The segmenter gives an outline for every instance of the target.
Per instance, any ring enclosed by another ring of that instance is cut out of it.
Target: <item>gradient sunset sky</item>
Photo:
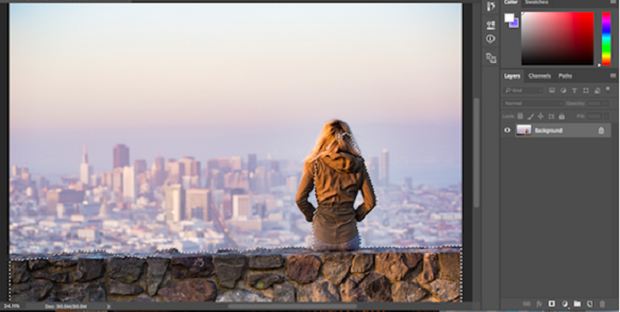
[[[242,155],[252,152],[273,154],[302,159],[311,148],[323,124],[334,117],[348,121],[361,142],[377,156],[382,148],[400,148],[387,146],[389,136],[397,146],[415,135],[380,125],[400,126],[415,125],[442,128],[445,133],[431,137],[437,148],[435,154],[449,155],[450,163],[460,163],[461,87],[461,4],[71,4],[11,4],[10,10],[10,164],[28,164],[32,171],[44,173],[50,169],[36,169],[44,154],[49,166],[79,166],[83,142],[89,143],[89,154],[97,172],[110,170],[112,144],[125,143],[132,149],[131,161],[143,157],[151,165],[155,149],[166,157],[180,157],[192,154],[204,162],[207,157]],[[162,132],[175,137],[174,130],[181,136],[192,133],[212,148],[199,150],[189,142],[186,149],[176,141],[172,152]],[[208,129],[236,137],[234,146],[225,146],[225,141],[209,141]],[[417,146],[416,151],[434,148]],[[442,159],[429,153],[426,158]]]

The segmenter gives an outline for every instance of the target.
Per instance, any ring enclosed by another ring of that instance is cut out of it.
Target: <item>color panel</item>
[[[521,49],[522,57],[522,65],[593,65],[594,61],[594,12],[523,12],[522,17],[521,37],[522,43]]]
[[[603,12],[602,15],[602,66],[611,66],[611,52],[612,48],[611,35],[611,12]]]

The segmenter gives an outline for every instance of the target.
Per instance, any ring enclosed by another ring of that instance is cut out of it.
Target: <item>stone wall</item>
[[[109,254],[104,252],[45,255],[11,255],[11,302],[53,301],[72,302],[104,301],[169,302],[204,301],[231,302],[380,302],[384,301],[405,302],[437,302],[460,301],[460,248],[405,249],[367,248],[353,252],[339,252],[319,253],[303,248],[284,249],[260,249],[240,252],[227,250],[214,253],[183,254],[172,251],[146,255],[142,254],[128,255]]]

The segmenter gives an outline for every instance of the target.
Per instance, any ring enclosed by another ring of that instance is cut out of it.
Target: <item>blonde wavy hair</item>
[[[357,145],[350,128],[346,122],[336,119],[334,119],[326,123],[316,140],[316,144],[304,161],[305,162],[313,161],[322,153],[328,154],[338,152],[345,152],[358,157],[362,158],[360,149]]]

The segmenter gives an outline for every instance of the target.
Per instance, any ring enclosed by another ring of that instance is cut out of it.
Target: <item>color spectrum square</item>
[[[521,21],[522,65],[593,65],[594,61],[594,12],[523,12]]]

